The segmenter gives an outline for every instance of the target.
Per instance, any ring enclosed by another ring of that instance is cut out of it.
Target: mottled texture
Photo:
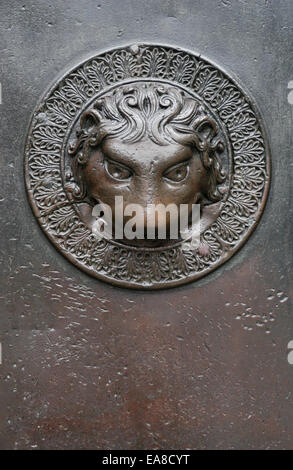
[[[287,102],[288,83],[293,77],[291,58],[293,4],[289,0],[225,1],[214,0],[190,1],[123,1],[123,8],[117,8],[117,2],[81,2],[30,1],[1,2],[1,81],[2,85],[1,126],[1,175],[3,179],[0,191],[1,217],[1,304],[0,337],[3,353],[3,363],[0,367],[0,447],[5,449],[138,448],[181,448],[220,449],[293,448],[293,412],[292,408],[293,368],[287,361],[287,344],[293,337],[291,294],[292,242],[290,236],[290,202],[292,155],[292,107]],[[86,275],[64,259],[42,233],[31,211],[25,193],[23,174],[23,150],[30,115],[44,90],[56,76],[83,58],[101,50],[136,41],[153,41],[174,44],[202,53],[238,76],[258,102],[267,124],[272,152],[272,183],[267,207],[257,230],[242,249],[226,264],[206,278],[184,287],[162,292],[137,292],[110,286]]]

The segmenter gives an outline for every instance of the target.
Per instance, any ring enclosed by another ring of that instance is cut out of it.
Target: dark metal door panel
[[[0,447],[4,449],[148,449],[187,448],[204,449],[293,448],[293,416],[292,407],[293,367],[290,363],[288,344],[293,338],[292,318],[290,309],[292,248],[290,233],[290,215],[292,116],[288,85],[293,76],[291,51],[293,4],[288,0],[274,1],[127,1],[41,2],[1,2],[1,83],[2,87],[1,122],[1,298],[0,341],[2,346],[0,428]],[[174,45],[202,54],[241,80],[258,104],[266,123],[272,156],[272,182],[267,206],[257,229],[238,253],[216,271],[189,285],[161,291],[135,291],[112,286],[90,277],[71,264],[57,252],[39,228],[27,201],[23,175],[23,152],[30,117],[40,97],[51,82],[84,58],[101,51],[139,41]]]

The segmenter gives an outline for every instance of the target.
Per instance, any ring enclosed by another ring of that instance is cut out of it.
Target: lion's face
[[[132,218],[131,204],[141,205],[142,210],[136,220],[136,225],[145,229],[151,204],[158,207],[153,225],[157,231],[163,223],[170,229],[170,213],[165,209],[171,204],[180,212],[181,205],[187,205],[189,217],[192,211],[192,205],[202,201],[217,202],[222,198],[217,186],[225,181],[226,175],[222,168],[220,156],[223,146],[217,123],[199,102],[179,89],[154,83],[149,84],[138,83],[132,86],[124,86],[109,93],[95,102],[93,106],[82,114],[76,141],[70,146],[69,154],[73,156],[72,167],[74,178],[80,189],[80,195],[92,203],[103,203],[111,208],[112,224],[116,219],[117,197],[123,198],[122,206],[124,217],[120,223],[124,225]],[[177,225],[180,226],[180,217],[177,217]]]
[[[115,218],[115,196],[123,196],[123,210],[125,214],[125,208],[131,204],[139,204],[143,209],[143,214],[137,222],[146,230],[147,214],[151,204],[158,206],[160,204],[166,206],[173,204],[179,209],[181,204],[187,204],[191,214],[192,205],[200,201],[202,192],[207,184],[207,172],[203,167],[199,154],[189,146],[173,143],[162,146],[153,142],[147,136],[137,143],[125,143],[117,139],[109,139],[104,141],[100,148],[92,150],[89,160],[83,171],[83,176],[89,197],[98,202],[104,203],[111,207],[113,218]],[[156,228],[165,223],[168,231],[170,220],[169,213],[158,211],[155,222]],[[131,210],[128,215],[124,215],[124,225],[131,217]]]

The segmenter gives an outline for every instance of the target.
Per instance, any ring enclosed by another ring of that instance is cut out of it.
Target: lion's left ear
[[[196,119],[193,125],[193,126],[197,133],[198,134],[203,138],[209,142],[211,142],[216,135],[218,131],[217,125],[214,120],[206,116],[204,116]]]

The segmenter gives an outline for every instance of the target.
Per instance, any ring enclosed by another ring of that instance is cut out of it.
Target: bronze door
[[[1,3],[1,184],[1,316],[0,320],[1,368],[0,448],[9,449],[292,449],[293,328],[290,305],[292,252],[290,207],[293,82],[291,52],[293,4],[288,0],[238,2],[214,0],[77,2],[20,2]],[[127,195],[129,203],[151,201],[199,204],[203,222],[199,247],[182,250],[178,240],[135,244],[124,241],[93,241],[89,211],[102,195],[111,206],[115,195]],[[108,156],[100,173],[95,174],[102,152]],[[201,175],[191,181],[193,192],[189,192],[188,177]]]

